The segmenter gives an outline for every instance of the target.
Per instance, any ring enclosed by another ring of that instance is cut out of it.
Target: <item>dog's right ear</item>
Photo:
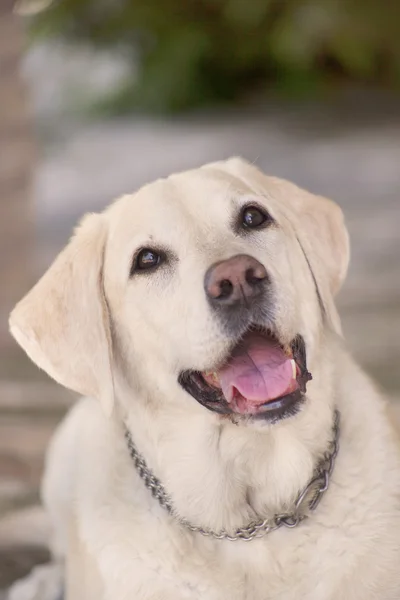
[[[111,362],[112,358],[110,323],[103,285],[103,267],[107,228],[106,218],[99,213],[86,216],[71,241],[36,285],[16,306],[10,316],[10,331],[31,359],[59,383],[81,394],[97,397],[101,402],[106,414],[110,415],[113,407],[114,394]]]

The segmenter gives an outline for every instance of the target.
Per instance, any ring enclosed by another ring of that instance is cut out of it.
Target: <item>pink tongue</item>
[[[277,343],[273,339],[264,337],[257,333],[253,333],[246,336],[242,343],[236,348],[231,357],[229,363],[218,372],[219,383],[227,401],[231,402],[237,392],[253,405],[260,405],[294,391],[298,386],[296,379],[294,378],[291,361]]]

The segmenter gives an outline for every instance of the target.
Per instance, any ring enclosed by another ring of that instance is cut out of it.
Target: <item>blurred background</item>
[[[337,201],[344,209],[352,241],[352,261],[349,277],[339,301],[346,336],[353,352],[392,400],[400,396],[400,3],[389,0],[53,0],[0,0],[0,591],[36,563],[46,561],[46,523],[38,503],[38,485],[46,445],[53,429],[74,398],[31,365],[7,333],[7,318],[10,308],[40,276],[66,242],[76,221],[87,211],[100,210],[117,195],[134,190],[152,179],[209,161],[240,154],[273,175],[282,176]]]

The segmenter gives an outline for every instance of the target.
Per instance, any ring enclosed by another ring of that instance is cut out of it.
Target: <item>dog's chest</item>
[[[335,568],[335,561],[325,547],[318,546],[313,535],[306,536],[304,531],[280,530],[263,539],[250,542],[233,542],[217,540],[203,545],[200,540],[198,546],[186,554],[183,567],[180,572],[192,594],[186,596],[192,600],[225,600],[229,598],[233,600],[297,600],[301,597],[310,600],[331,600],[335,585],[329,575]],[[332,548],[335,556],[335,546],[339,540],[332,539]],[[325,576],[321,579],[321,564],[324,564]]]
[[[390,530],[385,528],[384,522],[374,517],[378,503],[382,512],[386,495],[357,494],[357,504],[352,503],[342,492],[344,485],[334,489],[311,517],[293,529],[282,528],[258,540],[247,542],[209,539],[180,527],[154,499],[132,470],[128,456],[119,469],[119,460],[101,462],[102,467],[96,479],[97,486],[85,486],[81,494],[86,500],[79,505],[80,538],[96,562],[105,590],[104,600],[124,599],[147,600],[297,600],[362,600],[377,598],[371,590],[375,588],[381,565],[387,569],[393,565],[393,543],[386,543],[395,524],[390,519]],[[387,582],[379,581],[380,600],[400,597],[382,593]],[[381,540],[377,556],[375,540]]]
[[[357,546],[348,535],[346,526],[337,522],[328,528],[316,518],[302,524],[297,529],[281,529],[261,539],[248,542],[234,542],[204,538],[199,533],[193,534],[173,525],[162,509],[153,503],[154,511],[138,516],[134,521],[128,519],[125,505],[114,505],[109,521],[103,511],[101,520],[97,520],[92,550],[97,559],[106,590],[104,600],[124,599],[149,600],[287,600],[305,599],[310,600],[358,600],[377,597],[370,594],[373,564],[365,563],[365,569],[353,569]],[[397,596],[381,595],[379,600],[397,598]],[[349,581],[349,567],[352,574]]]
[[[208,540],[192,534],[172,531],[161,521],[157,526],[147,522],[146,527],[136,527],[131,531],[125,524],[124,531],[117,534],[119,542],[104,552],[105,531],[101,534],[103,550],[100,554],[100,567],[110,593],[110,599],[117,597],[122,600],[129,589],[130,597],[147,599],[153,597],[161,600],[227,600],[296,600],[300,597],[310,600],[331,600],[332,585],[324,590],[319,582],[321,574],[316,565],[322,560],[328,573],[333,565],[323,549],[315,548],[315,540],[306,537],[299,531],[284,530],[276,532],[263,539],[250,542],[231,542],[224,540]],[[114,522],[113,537],[117,533]],[[328,585],[328,580],[325,575],[324,582]]]

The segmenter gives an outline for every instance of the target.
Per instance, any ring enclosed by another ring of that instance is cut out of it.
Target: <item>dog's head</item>
[[[341,331],[333,298],[345,278],[349,254],[347,234],[339,207],[328,200],[312,195],[290,183],[267,176],[243,160],[236,158],[172,176],[148,185],[132,196],[123,197],[103,213],[87,216],[64,251],[30,293],[15,308],[10,318],[11,332],[32,359],[60,383],[80,393],[98,397],[109,413],[115,397],[115,377],[123,375],[154,401],[213,411],[216,419],[228,417],[236,421],[275,420],[293,413],[303,400],[310,371],[317,377],[319,354],[326,330]]]

